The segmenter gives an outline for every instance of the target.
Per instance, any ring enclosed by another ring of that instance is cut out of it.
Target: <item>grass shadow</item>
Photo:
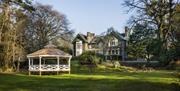
[[[0,91],[180,91],[180,86],[179,84],[171,83],[171,84],[159,82],[151,82],[143,80],[135,79],[116,79],[106,78],[98,79],[95,77],[90,77],[90,76],[82,78],[83,77],[78,75],[70,76],[72,75],[48,76],[41,76],[43,77],[35,76],[18,75],[14,74],[0,74]]]

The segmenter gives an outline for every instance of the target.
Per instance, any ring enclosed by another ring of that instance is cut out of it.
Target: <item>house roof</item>
[[[125,37],[125,33],[120,33],[121,36]]]
[[[119,39],[126,40],[125,35],[123,32],[122,34],[116,31],[111,31],[113,32],[109,33],[113,35]]]
[[[108,33],[113,35],[120,40],[126,40],[125,35],[125,33],[120,33],[116,31],[112,31],[111,33]],[[87,43],[88,43],[87,39],[87,36],[82,34],[78,34],[74,39],[72,42],[73,43],[77,41],[81,40]],[[89,43],[96,43],[102,41],[104,42],[104,36],[95,36]]]
[[[70,57],[71,55],[67,53],[64,52],[64,51],[57,49],[55,45],[49,44],[44,47],[44,48],[32,53],[27,55],[27,57],[33,57],[46,56],[53,56],[66,57]]]
[[[87,39],[86,35],[80,34],[78,34],[72,42],[73,43],[79,40],[78,38],[79,38],[85,42],[88,42]]]
[[[103,37],[104,36],[95,36],[91,41],[90,43],[97,43],[101,41],[104,42]]]
[[[79,35],[83,40],[87,42],[87,38],[86,35],[80,34]]]

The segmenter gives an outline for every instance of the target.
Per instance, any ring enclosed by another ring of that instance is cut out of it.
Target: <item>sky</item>
[[[128,19],[130,18],[131,14],[127,14],[126,10],[128,10],[122,5],[123,1],[124,0],[34,0],[33,3],[39,2],[39,3],[47,5],[51,5],[53,8],[61,13],[65,14],[70,23],[70,28],[75,30],[75,33],[81,33],[86,34],[86,32],[92,32],[98,34],[99,34],[106,31],[109,27],[113,27],[118,31],[122,33],[123,31],[124,33],[124,28],[127,24]]]

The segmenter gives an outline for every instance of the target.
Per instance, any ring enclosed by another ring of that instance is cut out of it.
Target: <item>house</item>
[[[124,60],[126,57],[126,45],[127,39],[129,34],[128,29],[129,28],[125,27],[125,33],[120,33],[114,30],[105,35],[101,36],[93,34],[95,33],[87,32],[87,35],[81,34],[79,33],[74,39],[72,43],[73,43],[73,56],[77,56],[81,55],[84,51],[93,51],[99,54],[104,55],[106,60],[120,60],[124,61]]]

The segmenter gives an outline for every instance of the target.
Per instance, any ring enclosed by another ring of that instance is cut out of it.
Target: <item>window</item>
[[[119,54],[118,51],[119,50],[116,50],[116,54]]]
[[[92,45],[88,45],[88,48],[91,49],[92,47]]]
[[[76,49],[82,49],[82,45],[81,44],[77,44],[76,47]]]
[[[76,51],[76,56],[80,55],[80,52],[78,51]]]
[[[112,54],[115,54],[115,50],[112,50]]]
[[[111,46],[115,46],[116,44],[116,40],[114,39],[112,40],[111,41]]]
[[[80,42],[76,42],[76,49],[82,49],[82,41],[78,41]]]
[[[110,51],[109,49],[108,54],[111,54],[111,50]]]

